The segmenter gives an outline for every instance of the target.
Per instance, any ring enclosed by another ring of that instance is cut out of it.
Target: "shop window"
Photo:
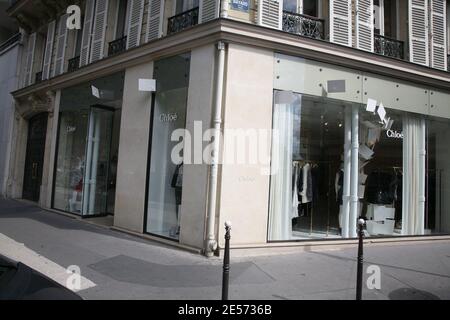
[[[372,101],[371,106],[286,91],[275,90],[274,95],[273,115],[272,170],[270,189],[268,241],[315,239],[356,238],[356,220],[360,217],[366,219],[366,237],[416,236],[430,234],[450,233],[450,171],[448,142],[450,138],[450,120],[430,117],[426,115],[386,108]],[[352,139],[358,139],[358,149],[351,148]]]
[[[329,100],[324,98],[279,91],[275,91],[273,121],[273,130],[278,133],[279,140],[273,141],[272,170],[270,190],[269,241],[282,240],[298,240],[311,238],[340,237],[339,215],[342,204],[342,169],[341,161],[344,150],[345,103]]]
[[[450,120],[441,118],[430,117],[427,123],[427,182],[426,186],[427,190],[427,198],[426,215],[424,223],[425,225],[425,233],[439,233],[450,234],[450,150],[449,146],[450,132]]]
[[[61,94],[56,161],[53,196],[53,208],[87,217],[114,213],[115,188],[120,121],[120,112],[122,103],[123,85],[123,72],[104,78],[98,79],[83,85],[63,90]]]
[[[153,105],[151,126],[150,165],[147,208],[145,229],[148,233],[176,240],[179,238],[180,228],[180,220],[182,204],[183,170],[184,166],[182,160],[174,158],[172,153],[174,149],[181,142],[172,140],[172,133],[176,130],[185,128],[190,61],[190,54],[184,54],[155,62],[154,75],[157,85],[157,89]]]

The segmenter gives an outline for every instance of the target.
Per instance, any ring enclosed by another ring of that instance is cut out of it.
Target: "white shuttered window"
[[[156,39],[162,36],[163,17],[164,7],[165,3],[164,0],[149,0],[149,4],[147,20],[146,42]]]
[[[42,80],[47,80],[50,76],[50,68],[53,51],[53,47],[54,39],[55,35],[56,21],[51,21],[48,25],[47,35],[45,47],[45,50],[43,66]]]
[[[352,46],[352,23],[351,0],[330,0],[330,42],[336,43],[348,46]]]
[[[67,36],[68,32],[67,23],[68,14],[64,14],[66,15],[61,16],[58,23],[58,30],[56,42],[56,55],[54,67],[52,76],[56,76],[64,73],[65,55],[67,44]]]
[[[217,18],[219,17],[219,1],[217,0],[199,0],[199,23],[203,23]]]
[[[87,0],[86,3],[84,20],[82,34],[82,38],[80,54],[80,67],[85,65],[89,63],[90,57],[91,37],[93,17],[94,17],[95,4],[95,0]]]
[[[418,64],[425,65],[429,65],[429,41],[428,18],[428,8],[427,1],[421,0],[409,0],[409,25],[410,45],[409,43],[410,51],[410,61]]]
[[[139,46],[140,42],[141,33],[142,27],[142,22],[144,7],[144,0],[131,0],[130,11],[130,15],[128,21],[128,26],[127,39],[126,48],[128,49],[134,47]]]
[[[28,39],[26,53],[26,58],[24,72],[24,76],[22,86],[24,87],[32,84],[32,72],[34,61],[34,55],[36,44],[36,40],[37,36],[35,32],[28,37]]]
[[[260,0],[258,3],[258,24],[262,26],[278,29],[282,29],[282,19],[283,1],[271,0]]]
[[[356,8],[355,25],[356,45],[358,49],[374,52],[374,17],[373,0],[356,0]]]
[[[430,12],[430,19],[431,41],[430,40],[431,48],[431,67],[443,70],[447,70],[447,57],[446,34],[446,0],[431,0],[430,5],[431,5]]]
[[[108,8],[109,0],[97,0],[96,2],[94,20],[93,28],[92,33],[92,39],[90,57],[89,61],[92,62],[102,59],[104,54],[105,38],[106,34],[107,20]]]

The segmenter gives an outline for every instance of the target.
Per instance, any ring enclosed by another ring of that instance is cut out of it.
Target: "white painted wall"
[[[151,104],[151,92],[140,92],[138,89],[138,78],[144,78],[148,79],[153,77],[153,61],[126,69],[125,75],[123,99],[120,131],[118,165],[117,174],[114,225],[126,229],[137,232],[143,232],[145,193],[146,192],[147,154],[150,122]]]
[[[21,51],[21,45],[16,45],[0,55],[0,196],[5,195],[7,186],[8,175],[10,164],[11,143],[14,117],[14,101],[10,93],[18,88],[18,73],[17,66]]]
[[[183,190],[180,223],[181,227],[180,234],[180,243],[197,248],[202,248],[203,244],[204,236],[207,202],[208,165],[204,164],[193,164],[184,166],[183,177]],[[191,54],[190,74],[186,121],[186,128],[193,135],[195,121],[202,121],[203,131],[211,127],[211,111],[214,77],[214,59],[216,51],[214,45],[210,45],[194,49]],[[192,143],[191,153],[193,154],[194,145]]]
[[[273,76],[273,51],[235,44],[228,44],[225,92],[224,115],[225,145],[230,142],[231,136],[225,132],[229,129],[257,129],[271,130],[272,116]],[[228,220],[232,222],[232,245],[255,244],[266,244],[267,232],[269,183],[271,177],[260,173],[268,165],[258,164],[225,164],[221,166],[220,199],[220,217],[217,226],[219,230],[219,245],[223,248],[224,240],[224,222]],[[265,141],[270,145],[270,133]],[[264,160],[268,162],[269,152]]]

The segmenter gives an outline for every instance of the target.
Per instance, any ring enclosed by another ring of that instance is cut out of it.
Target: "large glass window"
[[[361,217],[366,219],[366,236],[384,236],[419,235],[450,232],[450,150],[448,143],[450,136],[450,120],[430,117],[426,115],[385,108],[380,104],[365,105],[286,91],[274,91],[272,158],[272,172],[270,186],[269,224],[268,241],[320,238],[351,238],[356,236],[356,218]]]
[[[427,200],[425,226],[425,233],[450,233],[450,149],[449,145],[450,137],[450,120],[441,118],[430,117],[427,123],[427,186],[426,184],[428,198]]]
[[[179,238],[183,180],[183,162],[172,158],[172,151],[179,141],[173,141],[171,137],[175,129],[185,129],[187,99],[189,80],[190,57],[188,53],[155,62],[154,77],[157,83],[157,89],[152,114],[152,126],[150,158],[150,167],[146,232],[173,239]]]
[[[120,111],[122,103],[123,83],[123,72],[115,75],[93,81],[84,85],[68,89],[62,91],[60,108],[58,138],[53,199],[53,208],[85,216],[114,213],[115,183],[120,123]]]
[[[271,179],[271,194],[269,240],[278,240],[331,237],[340,235],[339,216],[341,201],[342,187],[339,183],[340,174],[343,169],[341,162],[344,149],[344,121],[345,103],[327,101],[323,98],[277,91],[276,90],[273,119],[273,129],[279,133],[279,148],[273,148],[272,160],[277,164]]]

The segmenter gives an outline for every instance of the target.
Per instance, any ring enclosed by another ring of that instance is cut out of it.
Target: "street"
[[[0,253],[14,259],[18,259],[63,284],[68,275],[65,271],[69,266],[79,266],[82,275],[80,295],[85,299],[221,299],[222,261],[219,257],[210,258],[102,227],[44,210],[31,204],[20,201],[0,199]],[[230,299],[355,299],[357,247],[335,247],[324,249],[311,247],[307,250],[293,250],[283,253],[251,254],[242,254],[236,249],[231,251],[230,289],[229,294]],[[381,270],[380,289],[369,289],[363,285],[363,299],[450,299],[450,241],[424,241],[399,244],[366,245],[364,253],[366,267],[376,264]]]

